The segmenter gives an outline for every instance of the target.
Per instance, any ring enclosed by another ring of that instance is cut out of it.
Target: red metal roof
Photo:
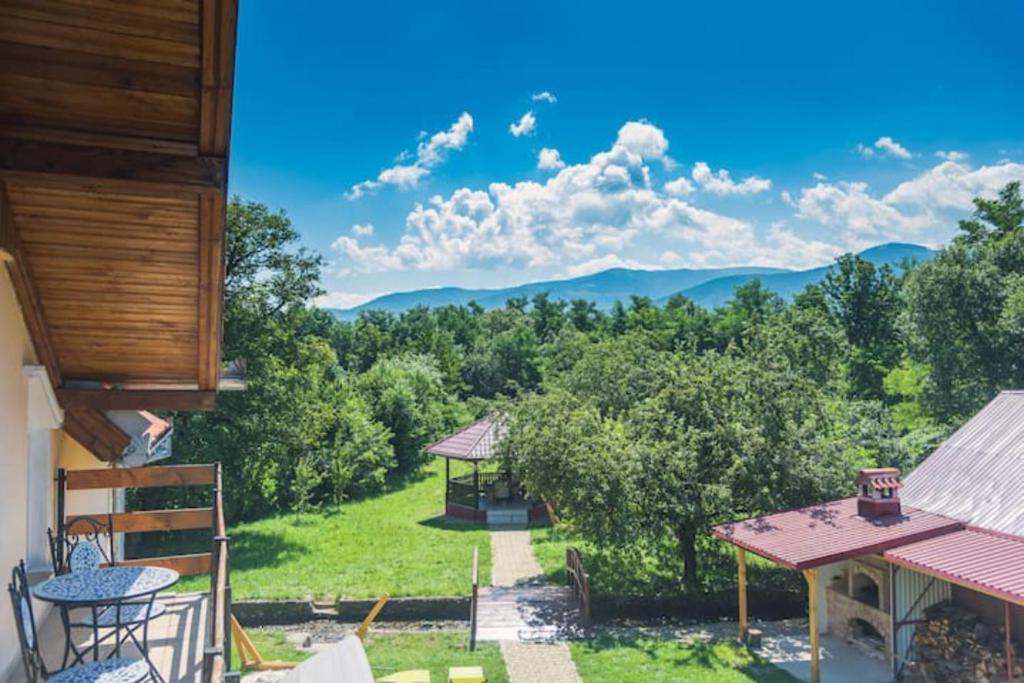
[[[496,416],[488,416],[451,435],[444,438],[427,447],[426,452],[433,455],[472,461],[480,461],[489,459],[494,455],[497,444],[504,432],[504,421]]]
[[[882,554],[886,560],[903,566],[1018,603],[1024,603],[1024,538],[972,527],[966,529],[891,549]]]
[[[721,539],[770,559],[787,568],[800,570],[815,567],[861,555],[877,553],[899,546],[963,529],[963,524],[947,517],[904,506],[901,514],[872,519],[857,516],[857,498],[847,498],[799,509],[717,526],[712,531]]]

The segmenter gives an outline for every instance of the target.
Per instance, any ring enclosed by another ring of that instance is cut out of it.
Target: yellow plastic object
[[[487,683],[481,666],[471,666],[469,667],[450,667],[448,675],[448,683]]]
[[[272,661],[264,660],[257,649],[234,616],[232,614],[230,619],[232,634],[244,668],[249,670],[260,671],[288,670],[297,667],[297,662]]]
[[[384,606],[390,598],[389,593],[385,592],[380,597],[366,617],[357,629],[356,634],[361,641],[365,641],[370,626]]]
[[[427,670],[410,670],[395,673],[383,678],[378,679],[378,683],[430,683],[430,672]]]

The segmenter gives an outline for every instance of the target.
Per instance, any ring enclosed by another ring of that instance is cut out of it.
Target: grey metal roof
[[[495,455],[498,443],[504,435],[507,430],[504,417],[492,414],[426,447],[425,451],[429,454],[434,455],[471,461],[480,461],[489,459]]]
[[[1024,536],[1024,391],[1007,391],[1000,394],[954,434],[905,478],[901,498],[906,505],[950,517],[981,528]]]

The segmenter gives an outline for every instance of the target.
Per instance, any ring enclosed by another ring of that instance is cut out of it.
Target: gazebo
[[[482,470],[481,466],[492,460],[497,453],[497,447],[507,430],[505,416],[498,414],[490,414],[432,444],[425,449],[428,454],[445,458],[445,515],[452,518],[493,523],[523,523],[547,518],[546,506],[531,502],[509,472],[500,468]],[[473,464],[471,473],[452,476],[452,460]]]

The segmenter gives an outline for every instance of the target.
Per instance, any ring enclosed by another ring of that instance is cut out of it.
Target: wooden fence
[[[578,549],[570,546],[566,550],[566,575],[567,583],[579,605],[581,626],[585,629],[589,629],[592,623],[591,610],[591,596],[589,576],[585,570],[583,563],[582,555]]]
[[[117,561],[121,565],[158,566],[173,569],[183,576],[210,574],[209,627],[203,662],[203,683],[220,683],[227,680],[237,680],[237,674],[230,673],[231,647],[229,623],[231,607],[228,544],[224,519],[221,465],[186,465],[84,470],[58,470],[57,513],[59,532],[73,535],[90,527],[82,518],[99,517],[109,520],[111,533],[133,533],[211,529],[212,545],[210,552],[152,557]],[[180,486],[211,486],[211,503],[210,507],[93,514],[66,515],[66,495],[68,491],[108,489],[175,487]]]
[[[479,591],[479,549],[475,545],[473,554],[471,600],[469,638],[469,647],[470,651],[475,651],[476,643],[477,618]]]

